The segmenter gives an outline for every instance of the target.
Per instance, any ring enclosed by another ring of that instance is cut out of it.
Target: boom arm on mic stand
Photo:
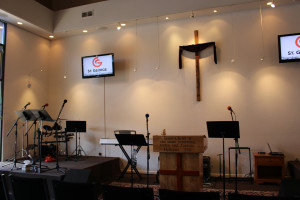
[[[148,127],[148,122],[149,114],[147,114],[145,115],[146,119],[146,123],[147,135],[147,188],[149,188],[149,164],[150,156],[149,141],[149,137],[150,135]]]
[[[58,134],[57,135],[58,131],[58,128],[55,128],[56,144],[57,145],[56,150],[56,167],[57,171],[61,171],[61,172],[65,173],[64,171],[60,169],[58,161],[58,136],[57,138]],[[62,111],[64,107],[65,103],[67,103],[67,100],[65,99],[58,115],[56,120],[54,124],[55,127],[58,121]]]

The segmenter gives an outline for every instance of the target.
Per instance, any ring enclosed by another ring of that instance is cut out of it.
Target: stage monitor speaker
[[[300,181],[299,179],[285,178],[281,180],[279,194],[278,196],[284,198],[300,198],[300,189],[299,191],[300,185]]]
[[[71,169],[67,171],[63,180],[64,182],[79,183],[90,183],[91,181],[91,170],[87,169]]]

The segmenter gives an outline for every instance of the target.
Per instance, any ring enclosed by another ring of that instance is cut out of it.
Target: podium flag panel
[[[203,153],[207,148],[207,138],[204,136],[186,135],[188,136],[177,136],[172,135],[168,136],[153,136],[153,152],[160,152],[160,188],[165,189],[182,191],[193,192],[198,192],[202,191],[203,183]]]

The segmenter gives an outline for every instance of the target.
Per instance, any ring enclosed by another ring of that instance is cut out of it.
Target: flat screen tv
[[[113,53],[109,53],[107,54],[103,54],[90,56],[86,56],[81,58],[82,62],[82,78],[91,78],[100,77],[113,76],[115,75],[114,68],[114,55]]]
[[[278,35],[279,62],[281,63],[290,62],[299,62],[300,60],[300,33],[296,33],[294,34]]]

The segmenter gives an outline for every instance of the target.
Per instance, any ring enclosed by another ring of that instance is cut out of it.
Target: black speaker
[[[203,182],[206,183],[209,181],[210,177],[210,157],[208,156],[203,156]]]
[[[279,197],[288,198],[295,198],[299,199],[300,197],[300,189],[299,191],[300,185],[300,181],[299,179],[283,178],[280,184]]]
[[[79,183],[90,183],[91,181],[91,170],[87,169],[71,169],[67,171],[63,180],[64,182]]]
[[[48,156],[49,155],[54,156],[56,153],[56,145],[52,144],[48,145],[42,145],[41,147],[41,151],[42,157]]]

